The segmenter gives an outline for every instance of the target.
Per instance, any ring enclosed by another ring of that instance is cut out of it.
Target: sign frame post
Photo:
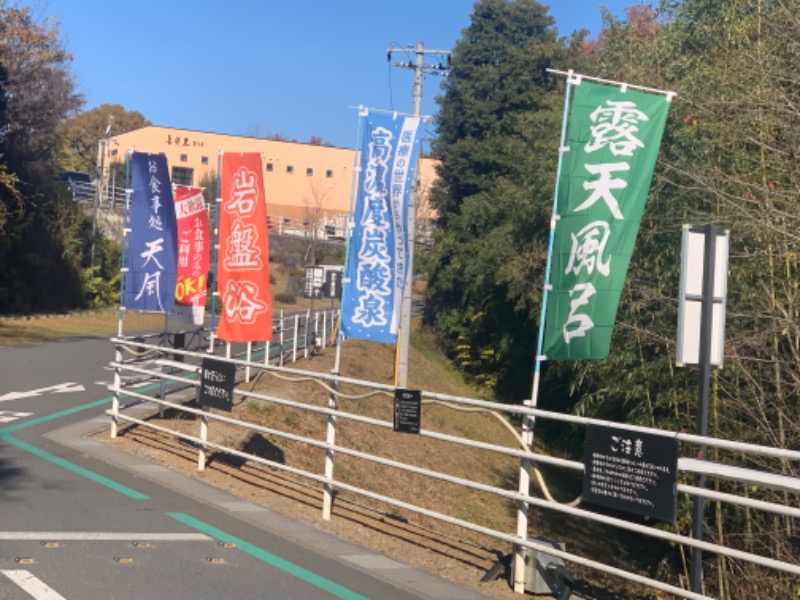
[[[700,226],[684,225],[683,238],[677,357],[677,366],[696,365],[699,369],[698,394],[698,406],[696,420],[696,429],[699,436],[707,437],[711,374],[713,369],[722,367],[723,361],[724,333],[729,239],[729,231],[710,224]],[[692,538],[702,542],[704,535],[705,497],[695,496],[693,500],[692,517]],[[703,574],[701,548],[692,547],[690,561],[690,590],[701,594]],[[695,254],[700,247],[697,235],[702,235],[702,274],[691,268],[697,262]],[[706,477],[700,473],[695,476],[695,487],[706,488]],[[698,459],[707,460],[705,444],[699,444]],[[688,333],[696,330],[699,324],[699,341]],[[697,354],[695,359],[694,350],[695,340],[697,344]],[[698,302],[700,306],[699,320],[697,310]]]

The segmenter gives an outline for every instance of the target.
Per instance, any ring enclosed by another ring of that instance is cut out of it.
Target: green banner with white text
[[[551,287],[547,302],[543,353],[547,360],[601,359],[608,355],[619,300],[647,196],[669,106],[667,96],[584,82],[575,84],[560,179],[557,183],[557,219],[551,259]]]

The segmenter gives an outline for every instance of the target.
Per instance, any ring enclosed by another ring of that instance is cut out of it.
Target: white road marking
[[[66,600],[65,598],[26,570],[2,570],[0,572],[8,578],[23,590],[37,600]]]
[[[0,411],[0,423],[6,423],[14,421],[20,418],[28,417],[34,414],[32,413],[24,412],[20,412]]]
[[[38,396],[45,393],[68,393],[85,391],[84,386],[73,382],[69,382],[43,388],[22,392],[11,392],[4,395],[0,396],[0,402],[30,397]]]
[[[201,533],[160,533],[110,532],[0,532],[0,541],[207,541],[213,538]]]

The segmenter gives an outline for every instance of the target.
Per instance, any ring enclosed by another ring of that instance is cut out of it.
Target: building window
[[[201,164],[204,165],[208,165],[208,157],[206,156],[202,156],[201,159]]]
[[[307,168],[306,171],[306,175],[309,176],[313,176],[313,168]]]
[[[180,157],[180,162],[188,162],[188,155],[184,154],[181,154]]]
[[[172,183],[176,185],[193,186],[193,168],[177,167],[172,167]]]
[[[116,149],[112,149],[110,153],[111,156],[117,156],[118,154],[118,149],[114,148]]]
[[[328,169],[327,171],[326,169],[326,178],[332,178],[333,176],[333,170]]]
[[[288,174],[292,174],[294,170],[292,165],[287,165],[286,170],[286,171]]]
[[[286,225],[290,225],[291,223],[291,219],[287,217],[284,217],[282,220],[283,224]]]
[[[273,163],[267,163],[266,166],[266,171],[269,172],[273,172],[273,167],[274,169]]]

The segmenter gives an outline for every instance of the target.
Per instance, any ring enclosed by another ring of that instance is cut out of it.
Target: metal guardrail
[[[253,360],[251,347],[244,359],[231,356],[229,347],[224,360],[234,363],[248,381],[253,372],[287,379],[315,380],[327,402],[316,403],[237,389],[235,395],[274,405],[327,416],[326,431],[315,438],[249,423],[215,412],[184,405],[185,399],[175,395],[199,384],[195,375],[206,352],[174,349],[136,341],[138,351],[172,355],[147,368],[122,360],[122,349],[131,345],[131,339],[116,338],[117,360],[111,364],[115,371],[113,408],[108,413],[112,419],[112,438],[117,435],[121,423],[134,423],[198,445],[198,469],[204,469],[208,452],[214,450],[317,482],[323,487],[323,518],[330,519],[335,490],[343,490],[502,540],[518,548],[528,548],[684,598],[706,599],[709,597],[506,531],[361,488],[335,477],[335,456],[351,456],[388,468],[454,484],[477,492],[493,494],[521,506],[537,508],[585,519],[800,577],[800,561],[791,562],[718,544],[445,473],[443,470],[423,468],[337,443],[337,422],[353,421],[392,431],[393,423],[346,411],[343,408],[348,402],[370,396],[393,395],[394,387],[332,374],[323,374],[284,366],[290,358],[295,360],[314,345],[309,343],[310,331],[316,339],[326,342],[329,336],[324,326],[317,339],[318,323],[310,314],[281,317],[276,333],[281,351],[276,356],[268,343],[259,350],[265,353],[263,361]],[[507,417],[528,417],[586,425],[606,425],[636,432],[673,437],[683,444],[734,450],[745,455],[773,456],[778,461],[800,461],[800,452],[554,413],[524,405],[508,405],[469,398],[422,391],[423,403],[437,403],[464,410],[478,409]],[[799,519],[800,478],[754,469],[690,459],[679,459],[678,472],[692,474],[702,472],[711,477],[730,478],[785,492],[783,503],[678,484],[678,492]],[[256,433],[297,441],[325,451],[324,475],[277,462],[208,440],[208,429],[217,421]],[[582,472],[584,464],[577,461],[555,458],[527,449],[518,436],[519,449],[501,446],[421,428],[419,436],[453,444],[455,447],[475,448],[512,457],[524,463],[547,464]],[[126,413],[123,397],[151,403],[201,417],[198,435],[191,435],[154,424]],[[121,385],[122,376],[126,371],[165,382],[159,398]],[[364,392],[356,395],[339,392],[342,385],[354,386]]]
[[[69,183],[69,188],[72,194],[73,202],[94,203],[97,198],[96,185],[95,181],[89,182],[73,181]],[[100,190],[99,205],[105,208],[111,208],[115,206],[124,207],[126,200],[126,193],[124,188],[113,187],[103,185]]]

